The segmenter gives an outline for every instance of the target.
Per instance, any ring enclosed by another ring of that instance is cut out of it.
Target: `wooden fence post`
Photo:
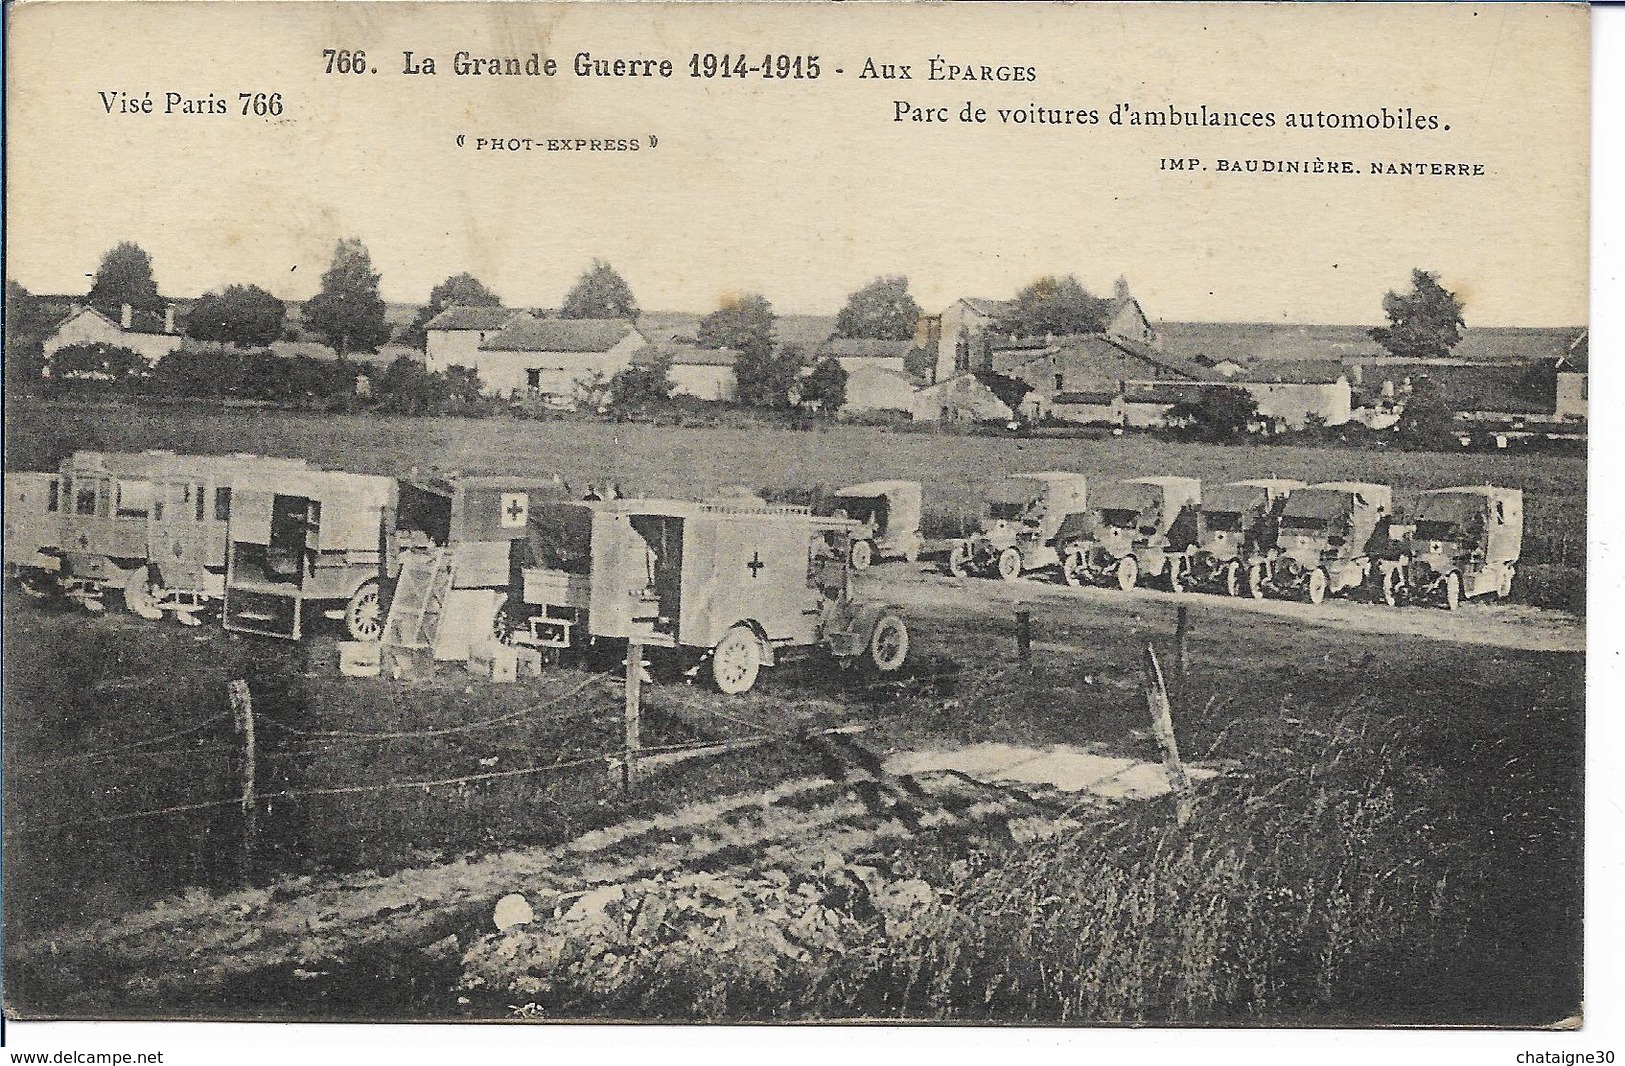
[[[1177,607],[1177,615],[1175,639],[1175,683],[1174,700],[1182,715],[1189,710],[1188,693],[1190,666],[1188,643],[1188,607],[1182,604]]]
[[[1145,652],[1145,692],[1153,730],[1161,749],[1171,788],[1175,792],[1179,824],[1184,825],[1189,819],[1192,812],[1189,775],[1180,757],[1173,725],[1171,708],[1164,677],[1153,648],[1148,642]]]
[[[252,868],[257,824],[256,765],[255,735],[251,693],[247,681],[239,679],[228,682],[228,692],[237,730],[243,739],[244,749],[241,772],[242,782],[241,808],[243,819],[243,862],[245,874]]]
[[[633,790],[636,774],[638,753],[640,749],[640,713],[643,645],[639,642],[630,641],[627,650],[625,684],[625,753],[622,766],[623,776],[623,787],[628,794]]]
[[[1032,614],[1030,609],[1015,609],[1017,655],[1019,660],[1024,665],[1030,667],[1032,662],[1031,651],[1031,626]]]

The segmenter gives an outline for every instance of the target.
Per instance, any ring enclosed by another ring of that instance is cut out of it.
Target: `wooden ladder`
[[[451,549],[439,548],[428,554],[410,554],[403,560],[383,635],[382,643],[385,647],[411,651],[433,650],[453,581],[453,560]]]

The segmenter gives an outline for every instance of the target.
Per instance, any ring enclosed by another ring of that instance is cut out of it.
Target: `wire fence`
[[[51,833],[253,805],[269,812],[276,804],[359,795],[468,788],[495,782],[514,781],[625,762],[629,756],[640,757],[764,743],[800,735],[712,707],[672,689],[662,689],[659,704],[672,700],[691,710],[746,731],[671,743],[639,746],[634,753],[619,745],[538,765],[372,782],[285,787],[253,792],[250,800],[240,793],[195,801],[60,820],[34,825],[6,825],[2,835],[9,840]],[[549,713],[551,724],[567,727],[589,722],[606,727],[620,720],[618,703],[593,698],[592,688],[608,683],[619,693],[619,673],[592,673],[542,701],[480,720],[442,727],[369,731],[307,728],[255,709],[250,711],[255,726],[267,726],[301,745],[289,748],[269,744],[258,754],[263,764],[258,777],[267,783],[312,769],[307,760],[359,746],[468,737]],[[92,751],[37,760],[14,757],[17,773],[30,774],[111,759],[132,773],[153,773],[150,760],[223,756],[211,765],[217,777],[230,784],[229,769],[240,769],[244,746],[239,721],[234,741],[212,740],[205,732],[233,718],[232,712],[211,715],[161,735]],[[195,736],[197,743],[159,748],[155,746]],[[195,782],[203,775],[196,768],[184,776]]]

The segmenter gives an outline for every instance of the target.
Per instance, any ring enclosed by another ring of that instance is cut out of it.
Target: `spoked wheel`
[[[154,621],[161,619],[163,615],[157,589],[151,582],[149,568],[143,565],[135,568],[127,578],[123,591],[125,607],[132,613],[145,620]]]
[[[962,542],[956,542],[950,548],[946,564],[947,573],[955,577],[965,577],[968,572],[970,557],[970,550],[968,545]]]
[[[1460,606],[1462,597],[1462,586],[1460,574],[1456,572],[1452,572],[1446,575],[1444,582],[1444,597],[1443,606],[1448,610],[1454,611]]]
[[[910,639],[906,626],[901,617],[889,613],[881,616],[871,634],[867,649],[870,662],[879,673],[890,673],[899,670],[906,660],[910,645]]]
[[[1079,587],[1089,583],[1089,576],[1085,551],[1079,547],[1066,550],[1062,557],[1060,571],[1064,583],[1070,586]]]
[[[1386,571],[1381,580],[1381,591],[1383,602],[1390,607],[1397,606],[1400,600],[1403,581],[1403,575],[1397,567]]]
[[[1232,561],[1225,565],[1223,573],[1223,586],[1227,595],[1231,597],[1240,597],[1242,590],[1242,574],[1240,562]]]
[[[1013,581],[1022,575],[1022,558],[1018,549],[1011,547],[1005,549],[999,554],[997,562],[997,573],[1002,580]]]
[[[1316,568],[1309,573],[1306,585],[1306,597],[1308,602],[1312,604],[1320,604],[1325,600],[1329,586],[1329,578],[1324,569]]]
[[[860,571],[869,568],[874,560],[874,547],[871,541],[865,540],[857,540],[852,543],[849,550],[849,559],[851,567],[855,570]]]
[[[761,664],[760,646],[754,633],[747,625],[736,625],[727,632],[713,651],[711,663],[713,681],[723,694],[736,695],[750,691],[757,679]]]
[[[1247,569],[1246,592],[1252,599],[1263,599],[1265,595],[1265,570],[1263,564],[1254,564]]]
[[[363,642],[372,642],[380,639],[383,627],[383,616],[379,583],[376,579],[368,579],[352,595],[345,609],[345,619],[348,632],[352,640]]]
[[[1137,559],[1131,555],[1120,560],[1116,569],[1116,578],[1118,586],[1122,591],[1130,591],[1137,585],[1139,574],[1139,568]]]

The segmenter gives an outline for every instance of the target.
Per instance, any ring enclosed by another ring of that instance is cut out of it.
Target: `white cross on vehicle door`
[[[526,525],[528,518],[528,492],[502,493],[500,511],[500,524],[502,528],[521,528]]]

